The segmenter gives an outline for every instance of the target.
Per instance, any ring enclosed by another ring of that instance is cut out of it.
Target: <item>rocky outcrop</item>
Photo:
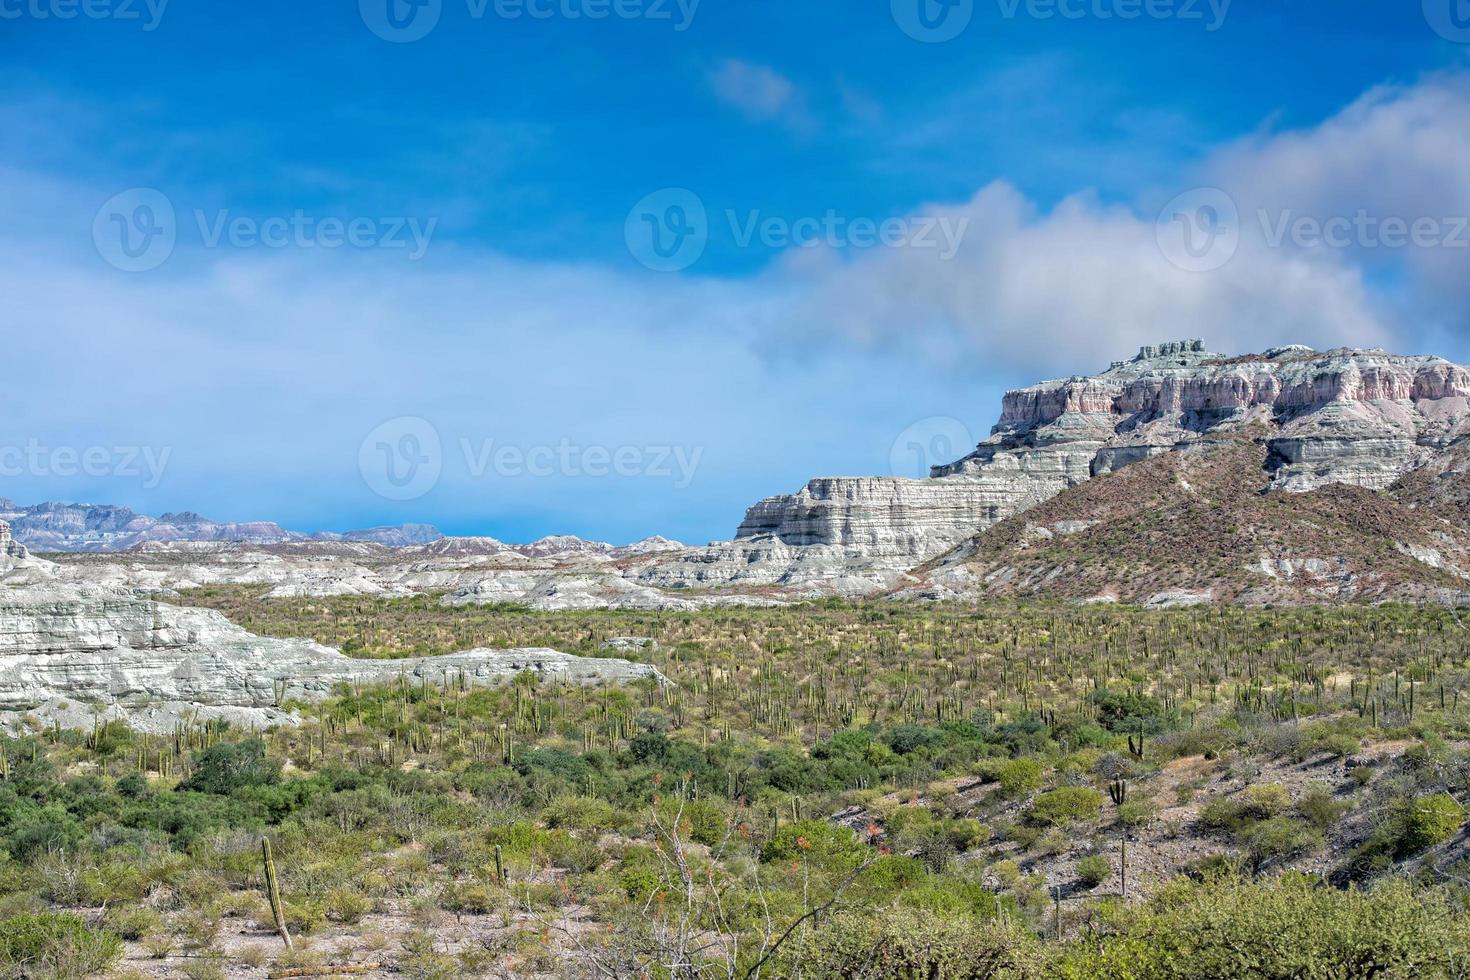
[[[991,436],[962,459],[933,468],[930,480],[863,478],[814,480],[798,493],[764,500],[751,507],[733,542],[693,551],[639,571],[640,581],[672,588],[750,584],[804,585],[835,592],[860,592],[902,581],[904,571],[1011,516],[1024,512],[1085,481],[1202,441],[1250,432],[1266,445],[1270,489],[1303,492],[1336,483],[1383,490],[1470,430],[1470,370],[1437,357],[1392,355],[1380,350],[1338,350],[1320,353],[1296,344],[1238,358],[1210,353],[1199,339],[1145,347],[1131,360],[1115,362],[1099,375],[1070,377],[1007,392]]]
[[[968,458],[935,470],[935,477],[983,470],[993,457],[1028,441],[1069,452],[1082,452],[1095,443],[1090,475],[1104,473],[1210,435],[1219,435],[1257,426],[1272,455],[1268,464],[1275,488],[1304,492],[1333,482],[1382,489],[1425,462],[1467,428],[1470,406],[1470,370],[1437,357],[1392,355],[1380,350],[1338,350],[1321,353],[1299,346],[1277,348],[1258,355],[1228,358],[1207,352],[1199,340],[1145,348],[1131,361],[1117,362],[1100,375],[1049,382],[1007,393],[994,434]]]
[[[182,718],[224,718],[239,724],[267,725],[295,720],[281,705],[290,699],[315,700],[327,696],[340,683],[393,681],[401,676],[438,682],[446,677],[478,685],[498,685],[527,670],[570,684],[624,683],[642,678],[662,679],[654,667],[617,659],[581,658],[546,649],[471,650],[446,656],[397,660],[354,660],[312,641],[260,637],[232,624],[215,611],[179,607],[99,589],[0,589],[0,721],[16,724],[26,717],[90,726],[93,716],[123,718],[146,730],[168,730]]]

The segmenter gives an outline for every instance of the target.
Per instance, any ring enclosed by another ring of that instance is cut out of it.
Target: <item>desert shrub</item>
[[[652,850],[647,848],[638,848],[627,851],[617,873],[617,879],[620,887],[630,900],[640,905],[646,902],[652,897],[665,889],[664,879],[660,872],[660,865]]]
[[[544,810],[543,817],[551,828],[598,831],[617,829],[625,823],[625,818],[615,807],[603,800],[584,796],[560,797]]]
[[[323,901],[323,911],[326,918],[330,921],[341,924],[355,924],[371,911],[375,905],[372,899],[360,893],[347,889],[333,889],[326,894]]]
[[[1208,802],[1201,808],[1199,822],[1202,828],[1209,830],[1243,831],[1252,823],[1279,815],[1287,810],[1291,804],[1290,796],[1281,784],[1262,784],[1248,787],[1241,795],[1230,797],[1218,797]]]
[[[1061,826],[1096,818],[1101,811],[1104,796],[1096,790],[1085,787],[1061,787],[1036,796],[1028,813],[1028,819],[1035,823],[1048,826]]]
[[[1377,976],[1407,978],[1451,976],[1470,953],[1470,927],[1441,891],[1416,889],[1400,881],[1372,891],[1326,888],[1301,875],[1287,875],[1277,882],[1246,882],[1228,877],[1203,885],[1181,882],[1170,886],[1097,947],[1082,943],[1063,954],[1054,967],[1055,976],[1077,980],[1212,980],[1223,977],[1340,977]]]
[[[1156,808],[1151,800],[1147,798],[1140,798],[1126,801],[1117,811],[1117,822],[1123,826],[1132,829],[1145,826],[1152,822],[1156,815]]]
[[[285,916],[288,927],[293,933],[309,934],[321,928],[325,921],[324,909],[319,902],[308,900],[287,901],[285,903]]]
[[[1112,874],[1113,870],[1111,860],[1103,854],[1085,856],[1077,862],[1077,874],[1082,883],[1089,889],[1094,888],[1106,881]]]
[[[1336,800],[1329,788],[1318,786],[1307,791],[1298,802],[1296,808],[1298,813],[1310,824],[1320,830],[1325,830],[1336,824],[1351,806],[1348,802]]]
[[[1286,817],[1274,817],[1253,823],[1241,835],[1241,842],[1247,849],[1249,857],[1255,867],[1260,868],[1271,861],[1286,859],[1321,846],[1323,842],[1322,833],[1308,824]]]
[[[236,742],[222,742],[210,747],[195,757],[193,773],[179,788],[218,795],[227,795],[244,788],[273,785],[280,780],[280,763],[267,757],[265,745],[259,738]]]
[[[856,834],[846,827],[836,826],[820,820],[805,820],[783,825],[761,849],[761,859],[765,862],[800,859],[808,859],[819,866],[839,870],[857,868],[868,856],[868,850],[858,839]]]
[[[1037,957],[1035,939],[1001,920],[899,908],[876,915],[847,912],[833,917],[789,954],[794,963],[800,963],[802,975],[818,980],[929,980],[938,976],[951,980],[981,980],[1016,975]],[[789,971],[777,971],[781,975],[792,975]]]
[[[959,818],[949,822],[947,828],[949,835],[957,850],[963,853],[983,845],[990,837],[990,829],[973,818]]]
[[[1449,839],[1464,822],[1465,810],[1448,794],[1441,793],[1417,798],[1401,798],[1391,801],[1385,808],[1381,821],[1366,841],[1352,853],[1344,866],[1351,877],[1361,877],[1385,870],[1394,861],[1409,858]]]
[[[1242,824],[1244,811],[1239,801],[1229,797],[1218,797],[1205,803],[1199,812],[1198,823],[1204,830],[1234,830]]]
[[[1006,796],[1013,797],[1020,796],[1038,789],[1041,785],[1044,771],[1042,765],[1033,758],[1019,758],[1008,761],[999,767],[996,774],[996,780],[1001,790]]]
[[[122,941],[110,932],[90,928],[80,917],[70,913],[42,912],[15,916],[0,922],[0,975],[9,978],[56,978],[62,980],[85,977],[104,972],[122,955]]]
[[[1465,821],[1465,809],[1453,798],[1444,792],[1419,798],[1407,803],[1402,809],[1400,820],[1401,828],[1397,844],[1397,856],[1402,857],[1415,854],[1448,840]]]
[[[483,886],[467,883],[452,883],[441,892],[439,903],[442,908],[457,915],[483,915],[494,911],[498,904],[492,892]]]
[[[1153,697],[1135,692],[1116,692],[1108,690],[1099,690],[1091,697],[1096,706],[1099,722],[1111,732],[1120,733],[1155,735],[1165,731],[1177,721],[1177,717],[1173,712],[1167,711],[1159,700]]]
[[[1242,815],[1248,819],[1265,819],[1277,816],[1286,811],[1291,805],[1291,798],[1285,787],[1279,783],[1256,784],[1247,787],[1242,795]]]
[[[603,861],[603,855],[595,840],[584,840],[565,831],[550,831],[543,835],[534,852],[539,859],[552,866],[566,869],[574,873],[582,873],[596,869]]]
[[[138,941],[157,930],[162,923],[162,918],[157,912],[144,906],[123,906],[109,909],[106,916],[106,925],[109,931],[128,941]]]
[[[710,846],[716,846],[725,837],[729,826],[727,815],[720,806],[709,800],[684,801],[682,808],[680,830],[696,842]],[[675,811],[671,809],[667,814],[671,820]]]

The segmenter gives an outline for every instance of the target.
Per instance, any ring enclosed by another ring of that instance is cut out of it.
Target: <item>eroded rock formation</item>
[[[618,659],[582,658],[547,649],[471,650],[446,656],[397,660],[356,660],[313,641],[257,637],[210,610],[183,608],[105,589],[49,588],[0,588],[0,722],[15,724],[28,717],[70,726],[91,726],[93,717],[122,718],[145,730],[168,731],[180,720],[222,718],[244,725],[291,723],[295,718],[280,706],[291,699],[314,700],[327,696],[338,683],[393,681],[399,677],[440,683],[446,678],[475,685],[499,685],[528,670],[571,684],[623,683],[643,678],[662,679],[654,667]]]
[[[819,591],[855,593],[897,583],[910,568],[1012,515],[1022,512],[1092,478],[1208,438],[1239,432],[1256,433],[1267,447],[1271,489],[1306,492],[1335,482],[1381,490],[1431,459],[1470,427],[1470,370],[1437,357],[1393,355],[1378,349],[1319,352],[1295,345],[1235,358],[1209,352],[1198,339],[1144,347],[1132,360],[1115,362],[1099,375],[1070,377],[1008,392],[991,436],[961,460],[933,468],[930,479],[840,478],[814,480],[796,494],[768,498],[751,507],[733,542],[685,553],[639,570],[640,581],[661,586],[804,585]]]

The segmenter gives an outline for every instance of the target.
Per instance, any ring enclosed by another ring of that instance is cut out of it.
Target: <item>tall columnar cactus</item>
[[[1130,753],[1136,758],[1143,762],[1145,754],[1145,737],[1141,730],[1136,737],[1130,734],[1128,737],[1128,745]]]
[[[263,837],[262,845],[263,864],[268,898],[275,926],[287,949],[293,949],[294,945],[287,925],[283,903],[280,896],[276,871],[269,839]]]
[[[1127,894],[1127,856],[1126,852],[1127,830],[1122,824],[1120,819],[1120,879],[1122,896],[1126,902]],[[1119,814],[1127,798],[1128,784],[1124,778],[1116,778],[1111,781],[1109,788],[1109,795]]]

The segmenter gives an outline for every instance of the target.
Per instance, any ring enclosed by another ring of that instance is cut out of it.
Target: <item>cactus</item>
[[[1141,731],[1136,737],[1130,734],[1128,737],[1128,746],[1130,754],[1139,760],[1143,762],[1145,753],[1145,738]]]
[[[1122,898],[1127,901],[1127,828],[1120,825],[1120,876]],[[1116,808],[1120,811],[1126,801],[1128,790],[1128,782],[1122,778],[1114,778],[1109,785],[1109,795]]]
[[[1112,780],[1109,786],[1109,795],[1116,808],[1120,808],[1126,801],[1128,786],[1127,781],[1120,777]]]
[[[294,945],[287,926],[283,904],[280,896],[277,876],[269,839],[262,837],[262,854],[267,893],[275,927],[288,950],[294,949]]]

